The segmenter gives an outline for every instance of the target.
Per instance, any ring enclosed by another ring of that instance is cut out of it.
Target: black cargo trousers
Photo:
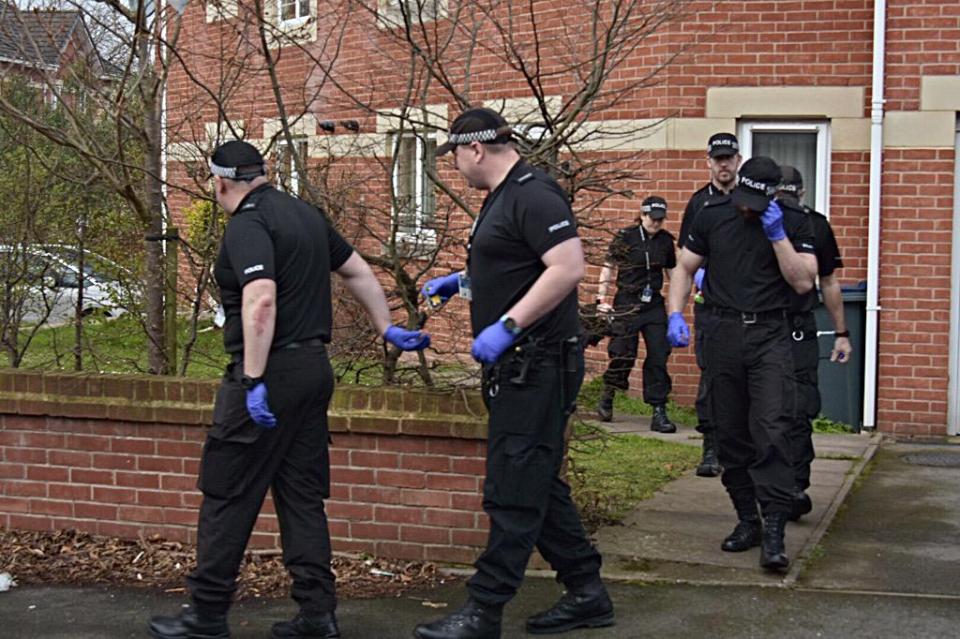
[[[246,409],[246,392],[241,385],[242,362],[229,363],[214,403],[213,427],[208,434],[202,455],[198,485],[203,494],[198,527],[197,567],[186,581],[196,606],[212,611],[227,611],[236,588],[236,579],[244,552],[268,488],[272,490],[281,536],[283,560],[293,579],[292,598],[306,611],[332,611],[335,607],[335,578],[330,568],[331,548],[323,500],[329,496],[329,463],[327,409],[334,388],[333,373],[323,344],[316,341],[303,347],[272,350],[264,376],[269,406],[278,420],[275,428],[263,428],[252,421]]]
[[[706,365],[706,398],[711,422],[717,431],[719,460],[724,469],[722,482],[735,504],[757,500],[764,515],[791,512],[795,481],[790,433],[794,427],[796,408],[796,389],[790,332],[785,313],[747,314],[709,306],[701,312],[700,325],[703,335],[703,353]]]
[[[643,400],[650,405],[662,405],[666,403],[672,388],[671,379],[668,373],[667,364],[671,349],[666,337],[667,319],[663,298],[659,296],[649,304],[623,309],[615,308],[615,318],[611,327],[611,338],[608,345],[609,364],[603,376],[605,385],[624,391],[629,389],[629,376],[634,366],[638,352],[639,338],[642,333],[646,351],[642,367]]]
[[[494,366],[485,367],[483,393],[489,413],[486,473],[483,490],[483,508],[491,520],[487,547],[475,563],[476,572],[466,584],[471,597],[485,605],[502,605],[512,598],[521,584],[528,561],[535,546],[557,573],[557,579],[569,588],[576,588],[600,577],[601,557],[587,537],[567,484],[559,475],[564,453],[564,432],[584,376],[582,345],[575,339],[561,344],[541,345],[528,342],[510,350]]]
[[[791,338],[797,388],[797,414],[791,434],[793,450],[797,488],[804,492],[810,485],[811,465],[815,457],[813,441],[813,420],[819,415],[821,408],[821,398],[818,385],[819,347],[817,335],[817,325],[814,312],[809,311],[790,315]]]
[[[693,307],[694,317],[694,348],[697,366],[700,370],[700,376],[697,395],[695,401],[695,407],[698,423],[696,430],[707,437],[716,431],[710,420],[706,388],[705,362],[703,350],[703,320],[701,316],[705,314],[706,308],[702,302],[695,302]]]

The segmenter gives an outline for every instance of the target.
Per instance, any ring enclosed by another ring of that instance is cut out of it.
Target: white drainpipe
[[[873,69],[871,117],[870,183],[869,190],[868,247],[864,383],[863,414],[863,428],[871,430],[876,428],[877,369],[878,349],[879,285],[880,232],[881,226],[881,188],[882,170],[884,101],[885,20],[886,0],[874,0]]]

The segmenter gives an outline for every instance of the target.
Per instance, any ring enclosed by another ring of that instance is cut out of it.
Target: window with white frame
[[[278,0],[278,11],[281,23],[302,22],[306,20],[310,15],[310,0]]]
[[[287,142],[282,140],[278,142],[276,149],[276,164],[275,177],[278,188],[292,195],[301,196],[303,187],[294,157]],[[302,162],[306,162],[308,148],[306,139],[293,139],[295,149]]]
[[[378,26],[390,28],[406,24],[416,25],[440,19],[447,16],[447,0],[378,0]]]
[[[779,121],[755,121],[742,121],[739,128],[739,140],[744,160],[757,156],[769,156],[779,164],[792,166],[798,169],[803,177],[804,189],[803,203],[829,217],[829,196],[830,152],[829,123],[825,122]]]
[[[394,136],[394,150],[395,156],[393,166],[394,213],[399,233],[409,236],[416,236],[422,239],[433,239],[435,234],[434,223],[436,204],[435,185],[428,175],[426,167],[436,170],[436,137],[432,134],[405,133]]]

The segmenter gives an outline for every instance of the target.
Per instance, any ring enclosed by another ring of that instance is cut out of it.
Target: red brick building
[[[642,170],[625,182],[635,196],[604,199],[583,234],[602,246],[604,235],[632,221],[643,195],[657,193],[669,202],[668,228],[676,232],[687,197],[707,179],[704,145],[711,132],[732,131],[740,137],[745,157],[763,153],[800,167],[806,178],[809,203],[830,217],[847,265],[840,275],[844,285],[867,281],[863,425],[898,434],[943,435],[960,431],[960,293],[956,271],[960,266],[957,148],[960,105],[960,4],[943,0],[776,0],[747,2],[676,2],[674,14],[644,23],[644,36],[631,46],[626,38],[606,53],[620,58],[602,86],[627,90],[589,111],[588,122],[636,134],[581,140],[579,151],[614,160],[640,154]],[[405,235],[427,242],[449,198],[426,177],[436,162],[432,152],[449,119],[460,110],[454,93],[474,104],[490,104],[530,131],[544,111],[564,112],[566,100],[580,89],[572,60],[596,41],[584,9],[558,2],[504,3],[517,12],[509,37],[497,33],[484,15],[452,0],[421,1],[422,30],[406,34],[391,19],[418,5],[410,0],[373,0],[369,7],[288,0],[265,3],[265,19],[272,26],[262,39],[241,1],[188,5],[179,42],[183,65],[171,70],[167,108],[171,180],[187,180],[185,168],[199,160],[215,139],[241,135],[268,150],[287,187],[298,188],[286,141],[280,139],[276,94],[259,45],[265,42],[277,72],[279,92],[293,117],[291,135],[312,166],[335,158],[339,183],[353,179],[354,202],[384,201],[391,188],[412,204],[396,223]],[[691,402],[697,376],[691,353],[675,353],[671,362],[677,401]],[[539,104],[515,68],[507,44],[542,63]],[[392,115],[403,105],[422,107],[418,135],[407,136]],[[600,266],[593,266],[581,290],[585,301],[595,293]],[[448,60],[446,76],[423,72],[423,60]],[[437,170],[462,194],[469,193],[443,160]],[[448,228],[465,236],[466,217],[453,215]],[[187,196],[171,195],[173,211],[187,204]],[[562,49],[554,35],[585,49]],[[638,11],[649,3],[623,3],[621,9]],[[218,93],[199,89],[199,84],[231,88]],[[461,253],[442,257],[452,265],[463,263]],[[436,49],[404,46],[404,42],[436,44]],[[376,225],[364,241],[376,245]],[[597,364],[606,357],[598,350],[590,355]]]
[[[13,3],[0,2],[0,78],[9,75],[23,76],[44,90],[45,97],[49,100],[62,93],[62,83],[66,68],[75,63],[81,62],[89,66],[90,70],[102,78],[107,74],[80,11],[21,10]],[[52,86],[44,86],[50,78],[54,78]]]

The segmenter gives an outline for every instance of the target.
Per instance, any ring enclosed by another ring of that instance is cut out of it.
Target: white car
[[[22,321],[28,323],[44,322],[51,324],[61,324],[71,321],[75,315],[81,277],[77,263],[80,252],[74,247],[55,245],[0,245],[0,294],[7,299],[1,300],[4,310],[11,304],[21,304]],[[124,300],[129,298],[129,288],[120,281],[129,271],[108,259],[89,251],[84,251],[83,300],[83,315],[100,310],[106,317],[116,317],[126,312]]]

